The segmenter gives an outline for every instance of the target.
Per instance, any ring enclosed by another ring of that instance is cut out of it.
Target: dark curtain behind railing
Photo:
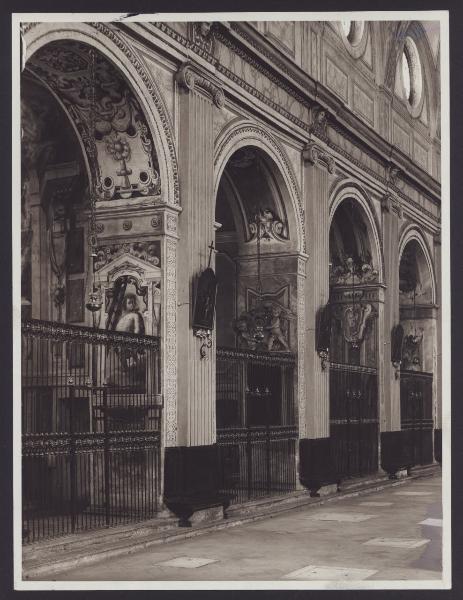
[[[408,371],[402,370],[400,376],[401,422],[401,427],[404,432],[405,448],[408,460],[410,466],[428,464],[433,463],[433,426],[432,393],[433,377],[431,373]]]
[[[297,432],[294,402],[294,376],[295,356],[285,353],[266,353],[218,348],[216,365],[217,407],[217,440],[221,478],[221,491],[229,495],[233,504],[276,494],[286,493],[296,488],[296,452]]]
[[[161,423],[159,339],[38,321],[23,321],[22,326],[22,437],[23,539],[28,542],[93,528],[149,518],[156,514],[159,500],[160,464],[160,427]]]

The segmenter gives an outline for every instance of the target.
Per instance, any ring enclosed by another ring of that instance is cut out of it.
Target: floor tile
[[[313,565],[309,565],[307,566],[292,572],[284,576],[283,579],[313,580],[326,581],[336,580],[337,581],[356,581],[363,580],[377,573],[377,570],[342,567],[323,566]]]
[[[432,518],[428,518],[418,523],[421,525],[426,525],[431,526],[442,527],[443,525],[443,520],[441,519]]]
[[[390,502],[370,501],[366,501],[364,502],[360,502],[359,505],[362,506],[379,507],[388,506],[392,506],[393,504],[394,503]]]
[[[213,563],[218,562],[217,560],[213,559],[194,557],[190,557],[182,556],[163,562],[155,564],[158,566],[162,566],[180,568],[185,568],[192,569],[197,568]]]
[[[431,495],[435,492],[429,491],[399,491],[401,492],[397,492],[393,493],[396,495],[407,496],[424,496]]]
[[[380,546],[392,547],[401,548],[416,548],[422,546],[426,544],[431,540],[427,539],[418,539],[396,538],[374,538],[363,543],[363,545]]]
[[[316,513],[308,518],[311,520],[331,521],[348,522],[361,522],[376,517],[377,515],[364,514],[351,512],[347,513],[336,513]]]

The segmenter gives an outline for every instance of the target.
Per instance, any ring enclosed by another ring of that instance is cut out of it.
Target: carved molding
[[[198,53],[214,66],[218,73],[223,74],[230,80],[293,123],[303,130],[309,132],[310,126],[280,106],[244,80],[221,64],[212,56],[203,52]],[[270,72],[263,63],[254,58],[225,35],[221,29],[217,31],[216,38],[244,60],[255,68],[271,81],[284,90],[304,106],[310,107],[310,103],[307,98],[302,96],[296,89],[280,76]],[[388,184],[388,179],[378,173],[363,161],[353,157],[351,153],[327,138],[327,143],[330,148],[351,162],[364,172],[384,185]],[[231,23],[231,28],[270,60],[272,64],[279,66],[283,73],[287,71],[286,65],[280,61],[273,53],[269,53],[252,39],[245,31],[241,30],[238,23]],[[329,125],[357,148],[361,148],[369,157],[380,165],[387,167],[372,150],[360,143],[342,126],[334,120]],[[190,48],[192,43],[164,23],[157,22],[153,24],[170,37],[186,48]],[[409,203],[434,221],[435,215],[407,196],[401,191],[397,191],[404,201]],[[303,87],[307,85],[307,81],[299,80],[294,74],[290,74],[292,78]]]
[[[310,140],[306,145],[303,151],[303,159],[313,165],[321,164],[327,168],[330,174],[334,174],[336,170],[336,166],[334,158],[313,140]]]
[[[219,108],[223,108],[225,104],[225,96],[222,88],[218,86],[202,74],[189,62],[185,62],[180,67],[176,75],[176,80],[180,86],[189,91],[199,90],[212,98],[215,105]]]
[[[299,434],[300,439],[306,437],[307,433],[306,410],[306,386],[305,379],[306,375],[305,356],[305,350],[306,342],[305,338],[306,318],[305,312],[306,308],[305,285],[305,272],[306,260],[299,257],[298,262],[297,291],[297,300],[298,304],[297,317],[297,325],[298,353],[297,357],[298,365],[297,371],[298,399],[297,398],[299,410],[298,412]]]
[[[164,357],[164,378],[165,412],[166,446],[175,446],[177,443],[177,273],[176,269],[177,265],[177,240],[174,238],[166,238],[166,256],[165,260],[166,266],[165,284],[166,292],[165,324]]]
[[[104,245],[97,248],[97,255],[94,264],[94,271],[97,272],[124,254],[128,254],[140,259],[156,267],[160,267],[160,253],[159,242],[155,241],[140,241],[138,242],[128,242],[109,244]]]

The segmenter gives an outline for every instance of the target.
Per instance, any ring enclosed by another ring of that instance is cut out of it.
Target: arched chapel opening
[[[297,258],[294,218],[277,165],[264,151],[256,146],[249,145],[236,150],[229,159],[220,180],[216,202],[216,270],[218,285],[216,312],[217,345],[216,374],[217,442],[219,446],[223,491],[231,494],[234,502],[292,490],[295,485],[295,457],[297,437],[295,395],[295,365],[297,346]]]
[[[364,209],[356,198],[345,196],[337,207],[332,218],[329,237],[330,259],[330,294],[329,307],[331,326],[330,353],[330,434],[334,464],[338,479],[376,472],[378,467],[379,418],[378,395],[378,327],[380,267],[380,258],[374,238],[374,226],[368,218]]]
[[[156,514],[160,497],[160,365],[159,354],[161,274],[161,236],[152,227],[143,229],[144,206],[154,206],[162,191],[155,145],[142,108],[129,83],[107,57],[89,45],[71,39],[47,43],[28,58],[21,79],[22,143],[22,252],[21,259],[22,361],[23,394],[22,403],[23,443],[24,541],[129,521]],[[41,452],[33,450],[36,439],[42,440]],[[123,431],[127,442],[120,442]]]
[[[432,274],[421,244],[416,238],[412,238],[404,246],[400,257],[399,276],[399,295],[400,323],[402,338],[400,369],[400,389],[401,429],[407,431],[408,458],[411,465],[427,464],[433,462],[433,434],[434,412],[433,375],[436,359],[435,350],[436,320],[434,306],[434,296]]]

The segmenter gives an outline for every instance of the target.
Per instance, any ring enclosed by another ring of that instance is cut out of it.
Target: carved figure
[[[280,317],[282,312],[280,308],[275,305],[271,309],[271,314],[270,323],[265,328],[268,332],[267,346],[267,350],[271,351],[273,347],[275,341],[279,342],[284,349],[285,350],[289,350],[288,345],[283,335],[281,328],[281,322]]]
[[[116,331],[121,331],[143,335],[145,331],[143,316],[139,313],[137,301],[135,294],[129,293],[125,297],[122,304],[123,312],[116,325]]]
[[[248,320],[243,316],[234,321],[234,329],[237,334],[238,339],[237,340],[239,349],[247,349],[256,350],[257,343],[252,334],[248,328]]]

